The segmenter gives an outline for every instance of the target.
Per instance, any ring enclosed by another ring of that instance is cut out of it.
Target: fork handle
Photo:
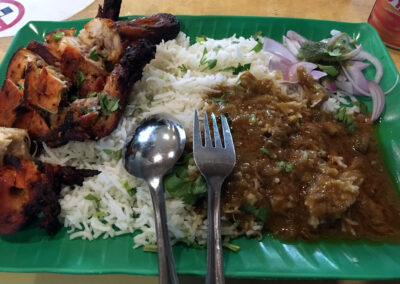
[[[170,243],[169,238],[167,223],[167,218],[165,200],[163,187],[161,181],[155,189],[149,182],[150,191],[153,205],[155,222],[157,244],[158,256],[159,280],[159,284],[177,284],[179,283],[175,265],[174,257]]]
[[[208,192],[208,210],[207,208],[208,216],[208,226],[207,249],[207,265],[206,284],[223,284],[225,281],[224,276],[224,272],[222,252],[222,248],[220,228],[220,205],[221,193],[222,181],[216,180],[212,179],[207,180]]]

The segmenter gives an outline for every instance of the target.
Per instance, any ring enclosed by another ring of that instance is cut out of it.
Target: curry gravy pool
[[[400,232],[400,208],[396,191],[385,169],[379,154],[373,126],[368,116],[361,114],[348,115],[340,109],[334,114],[324,112],[321,105],[329,96],[301,67],[298,71],[299,84],[287,87],[285,92],[270,79],[258,80],[249,72],[243,74],[236,85],[232,87],[220,86],[220,94],[210,94],[206,101],[208,105],[206,110],[217,115],[224,114],[229,117],[237,155],[237,163],[234,171],[223,187],[222,210],[235,224],[242,233],[250,232],[256,224],[264,225],[264,231],[271,232],[278,237],[291,240],[300,239],[310,240],[322,237],[367,238],[377,240],[399,240]]]

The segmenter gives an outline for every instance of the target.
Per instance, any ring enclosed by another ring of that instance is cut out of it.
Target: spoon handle
[[[160,182],[157,188],[154,188],[149,184],[153,205],[155,222],[158,253],[159,281],[160,284],[177,284],[179,283],[177,274],[175,266],[175,263],[170,243],[169,238],[167,223],[166,207],[165,202],[164,191],[162,186],[162,182]]]

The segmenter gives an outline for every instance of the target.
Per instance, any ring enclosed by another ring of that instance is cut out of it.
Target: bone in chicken
[[[118,124],[126,105],[128,96],[135,82],[141,78],[143,67],[154,58],[156,44],[164,40],[175,38],[179,31],[179,21],[171,14],[159,14],[130,21],[115,21],[119,12],[121,1],[110,1],[106,0],[97,17],[87,23],[76,38],[76,29],[62,29],[48,33],[45,38],[46,42],[31,41],[26,48],[20,48],[11,59],[4,84],[0,92],[0,126],[13,127],[26,129],[33,140],[43,142],[52,147],[60,146],[72,140],[81,141],[88,139],[97,140],[110,134]]]

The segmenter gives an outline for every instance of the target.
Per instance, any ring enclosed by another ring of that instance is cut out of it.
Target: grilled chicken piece
[[[56,127],[52,129],[51,134],[45,137],[47,145],[53,147],[62,145],[71,140],[82,141],[89,138],[97,140],[110,134],[116,127],[126,105],[128,95],[134,83],[141,78],[143,68],[154,57],[155,47],[145,40],[140,40],[132,47],[128,47],[119,63],[107,78],[107,81],[102,91],[98,93],[96,97],[77,100],[72,103],[71,106],[65,109],[62,118],[55,123]],[[113,103],[118,107],[114,110],[109,106]]]
[[[99,57],[96,61],[106,58],[107,61],[113,64],[117,63],[121,57],[123,53],[123,49],[120,36],[117,31],[115,22],[109,19],[95,18],[86,24],[84,28],[80,33],[78,37],[82,44],[90,48],[90,52],[97,55]]]
[[[86,24],[84,29],[75,37],[76,29],[60,29],[46,34],[45,43],[31,41],[27,48],[22,48],[17,51],[9,65],[6,82],[0,95],[0,103],[3,102],[7,109],[2,111],[0,106],[0,126],[16,127],[27,129],[32,138],[53,147],[62,145],[71,140],[82,141],[89,139],[97,140],[110,134],[115,128],[125,108],[128,96],[134,83],[141,78],[144,66],[154,58],[156,43],[176,37],[179,31],[179,21],[171,14],[160,14],[125,22],[114,22],[118,15],[121,1],[106,1],[99,11],[99,16]],[[12,100],[6,100],[11,92]]]
[[[29,62],[25,72],[24,95],[29,103],[42,109],[50,113],[57,113],[63,95],[65,95],[69,88],[69,84],[62,74],[54,68],[49,66],[48,67],[38,68],[33,62]]]
[[[25,75],[25,71],[28,64],[28,63],[32,62],[36,62],[37,64],[41,65],[41,59],[34,53],[28,50],[23,47],[19,48],[12,57],[9,64],[6,75],[6,79],[7,79],[11,80],[14,84],[22,86]]]
[[[13,126],[17,128],[26,129],[33,140],[42,141],[44,136],[48,135],[50,129],[47,123],[43,117],[34,109],[29,107],[19,114],[18,115]]]
[[[71,167],[64,167],[51,165],[6,155],[3,160],[4,165],[0,167],[0,206],[0,234],[10,234],[18,231],[35,219],[43,212],[43,216],[40,225],[43,228],[50,234],[56,233],[61,226],[58,220],[58,216],[60,212],[60,206],[58,202],[58,198],[62,183],[70,185],[76,184],[81,186],[85,177],[97,175],[99,171],[75,169]]]
[[[86,97],[89,93],[101,91],[105,83],[108,73],[102,68],[101,68],[89,60],[82,56],[78,49],[71,46],[67,46],[64,50],[61,61],[61,72],[66,76],[71,79],[74,84],[78,85],[79,91],[79,97],[82,98]]]
[[[42,57],[45,62],[50,65],[59,66],[60,64],[61,58],[61,54],[55,48],[44,42],[40,42],[32,40],[33,41],[30,41],[27,47],[27,49],[35,53],[41,57]]]
[[[138,18],[131,21],[121,21],[117,22],[117,30],[124,42],[124,46],[143,38],[149,40],[153,44],[158,44],[163,40],[167,41],[175,38],[180,30],[180,26],[179,22],[177,18],[170,14],[163,13],[159,13],[148,17]]]
[[[0,91],[0,126],[11,127],[14,123],[16,119],[16,109],[22,104],[23,100],[23,93],[17,85],[9,79],[6,79],[4,82],[2,87]]]

